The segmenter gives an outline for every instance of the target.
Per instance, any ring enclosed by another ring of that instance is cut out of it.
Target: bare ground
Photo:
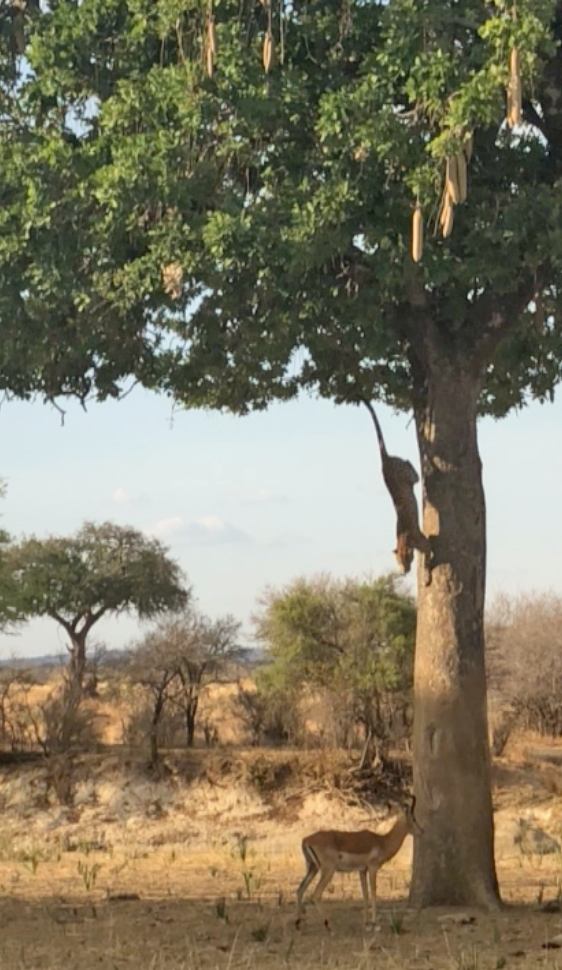
[[[158,780],[123,755],[102,755],[75,766],[73,803],[68,809],[57,804],[41,766],[4,767],[0,772],[0,970],[95,970],[243,970],[279,970],[283,967],[432,970],[499,970],[503,967],[562,967],[562,950],[543,948],[562,931],[562,913],[540,909],[561,894],[562,860],[560,850],[541,855],[545,842],[535,843],[525,833],[536,828],[562,845],[562,809],[557,768],[531,760],[539,741],[527,737],[513,743],[511,752],[494,767],[498,873],[506,908],[498,914],[467,913],[474,922],[460,923],[444,919],[445,911],[416,913],[407,909],[411,840],[379,876],[379,930],[365,933],[357,876],[339,876],[325,899],[332,932],[326,932],[312,906],[301,929],[294,926],[294,893],[303,869],[299,844],[303,835],[319,827],[357,828],[369,825],[382,831],[392,823],[387,807],[347,806],[333,785],[314,783],[314,765],[324,759],[334,778],[338,777],[337,757],[311,752],[299,756],[280,752],[219,752],[167,759],[171,770]],[[304,766],[287,780],[294,757]],[[549,753],[560,752],[560,745],[550,744]]]
[[[152,898],[134,902],[63,906],[48,899],[5,899],[0,905],[1,930],[0,957],[2,968],[43,968],[73,970],[129,968],[202,968],[280,968],[284,967],[377,968],[481,968],[560,966],[559,952],[541,948],[560,927],[560,919],[517,906],[493,918],[477,915],[474,924],[454,926],[440,920],[441,913],[408,913],[402,905],[383,904],[380,933],[365,934],[357,904],[345,899],[325,905],[333,926],[329,933],[311,921],[296,932],[289,906],[263,902],[227,902],[226,920],[218,918],[215,905],[209,901]]]

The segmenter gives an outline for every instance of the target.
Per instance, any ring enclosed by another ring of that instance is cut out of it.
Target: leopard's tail
[[[366,399],[361,398],[360,401],[368,410],[374,423],[378,441],[380,450],[382,456],[386,456],[387,452],[381,428],[374,408],[371,402]]]

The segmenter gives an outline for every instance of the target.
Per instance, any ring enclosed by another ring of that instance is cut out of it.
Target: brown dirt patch
[[[543,944],[562,931],[562,913],[544,914],[538,905],[561,894],[562,860],[560,852],[542,856],[527,852],[517,837],[521,819],[562,843],[562,804],[545,781],[545,766],[526,761],[520,747],[520,760],[501,758],[494,768],[498,872],[507,909],[490,917],[476,912],[473,924],[441,923],[442,912],[411,913],[406,907],[411,855],[411,840],[380,874],[378,885],[380,932],[365,933],[357,876],[337,876],[324,904],[333,929],[328,934],[311,907],[299,932],[294,927],[294,894],[303,872],[300,842],[304,834],[322,826],[350,829],[368,826],[383,832],[392,823],[385,803],[374,808],[360,801],[350,806],[336,783],[350,762],[342,752],[243,751],[230,749],[167,756],[167,770],[159,778],[123,751],[85,758],[75,764],[74,804],[67,809],[55,804],[46,789],[44,768],[39,764],[0,768],[0,805],[3,823],[0,839],[0,970],[127,970],[281,970],[286,967],[364,970],[499,970],[504,967],[562,969],[562,950],[543,950]],[[111,902],[112,895],[137,894],[135,901]]]

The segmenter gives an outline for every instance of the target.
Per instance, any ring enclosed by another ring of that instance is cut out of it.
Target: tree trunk
[[[198,697],[194,696],[189,699],[185,710],[186,732],[186,743],[187,747],[193,747],[194,743],[194,736],[197,710],[198,706]]]
[[[158,740],[158,727],[164,704],[162,697],[157,697],[154,706],[149,731],[150,755],[150,763],[154,768],[159,761]]]
[[[81,633],[74,633],[71,638],[70,657],[68,667],[68,680],[72,690],[78,696],[82,696],[86,664],[86,637]]]
[[[431,585],[425,587],[420,566],[415,668],[413,760],[417,814],[425,833],[415,840],[410,902],[413,906],[450,905],[495,907],[500,903],[494,859],[494,837],[486,698],[484,614],[486,546],[485,503],[476,429],[476,413],[479,385],[477,376],[463,370],[456,362],[441,359],[432,365],[429,380],[419,392],[416,419],[424,482],[424,532],[432,538],[435,561]]]
[[[150,763],[153,767],[157,765],[159,758],[158,746],[157,737],[157,726],[153,724],[151,727],[149,739],[150,741]]]
[[[58,733],[58,745],[63,752],[67,752],[78,739],[80,731],[80,725],[78,717],[83,698],[83,688],[86,660],[86,637],[80,633],[72,633],[71,638],[70,656],[66,674],[62,702],[62,715]]]

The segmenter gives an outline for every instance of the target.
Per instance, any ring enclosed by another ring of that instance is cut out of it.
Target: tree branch
[[[417,357],[421,365],[425,368],[429,359],[427,342],[432,316],[435,317],[432,295],[425,290],[421,278],[414,276],[406,280],[406,285],[409,297],[408,301],[389,307],[385,312],[385,317],[387,328],[400,344],[407,344]]]
[[[93,612],[89,611],[88,618],[84,625],[82,632],[88,632],[94,625],[107,611],[109,607],[100,607],[98,610]]]
[[[100,618],[108,611],[108,607],[100,607],[97,611],[87,610],[84,615],[81,614],[73,623],[74,634],[84,638]],[[78,631],[77,627],[81,619],[84,620],[82,628]]]
[[[76,628],[75,624],[79,621],[79,617],[74,623],[67,621],[55,610],[50,610],[52,611],[47,611],[47,615],[53,619],[60,624],[67,633],[72,640],[75,636],[76,632]]]
[[[496,349],[517,327],[520,321],[520,315],[542,285],[542,278],[547,272],[546,267],[542,267],[540,273],[531,275],[528,273],[524,274],[523,280],[515,293],[503,295],[487,290],[474,303],[467,318],[466,327],[476,332],[480,331],[480,336],[476,341],[474,355],[474,363],[479,370],[490,361]]]

